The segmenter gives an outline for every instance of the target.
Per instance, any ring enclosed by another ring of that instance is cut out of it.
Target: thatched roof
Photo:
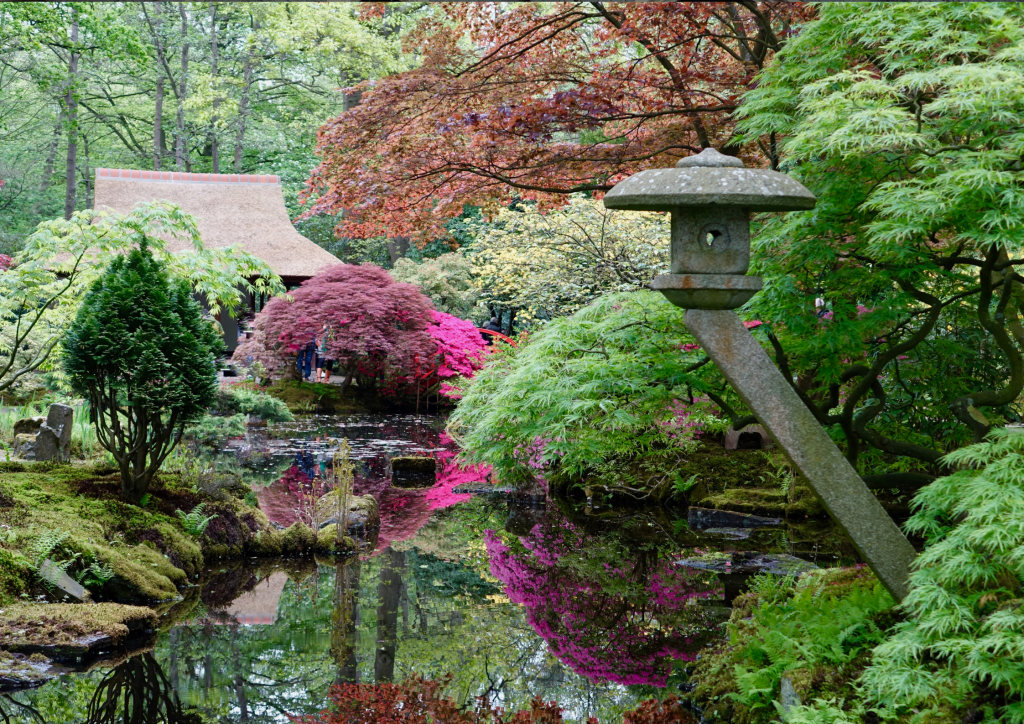
[[[291,280],[313,276],[325,267],[340,263],[337,258],[298,233],[291,223],[285,207],[279,178],[274,175],[220,174],[165,172],[98,168],[96,172],[94,209],[128,213],[141,201],[165,200],[176,204],[197,219],[202,240],[207,247],[214,248],[237,244],[269,264],[278,275]],[[171,240],[167,246],[172,252],[184,248],[184,243]]]

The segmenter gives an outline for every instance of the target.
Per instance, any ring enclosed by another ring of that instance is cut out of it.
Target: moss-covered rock
[[[300,555],[312,551],[316,544],[316,536],[312,530],[306,525],[300,522],[296,522],[286,529],[282,535],[282,552],[286,555]]]
[[[184,571],[172,565],[166,557],[144,543],[133,547],[114,547],[95,544],[94,549],[97,557],[114,571],[114,577],[103,585],[98,591],[102,597],[125,602],[146,603],[170,600],[178,597],[177,586],[187,584],[188,578]]]
[[[339,542],[337,535],[337,526],[333,524],[329,524],[320,530],[317,535],[316,549],[318,552],[331,553],[347,553],[354,552],[357,548],[355,541],[347,535],[342,536]]]
[[[366,412],[365,408],[357,402],[340,394],[340,389],[337,385],[304,382],[295,380],[282,380],[267,388],[268,393],[284,402],[292,414],[355,412]]]
[[[347,524],[349,532],[360,532],[371,529],[379,528],[380,524],[379,508],[376,500],[372,495],[358,496],[354,495],[349,498],[348,507]],[[336,523],[338,501],[337,503],[338,494],[336,490],[332,490],[319,499],[317,506],[317,515],[319,520],[329,523]]]
[[[787,495],[777,488],[770,489],[748,488],[727,489],[723,492],[706,496],[700,502],[700,507],[771,517],[782,517],[786,514],[787,500]]]
[[[91,604],[13,604],[0,609],[0,649],[20,653],[43,653],[52,658],[80,657],[92,649],[123,643],[130,634],[156,628],[157,621],[155,613],[149,608],[109,603]]]
[[[26,559],[21,555],[4,548],[0,547],[0,606],[10,603],[29,591],[32,577],[32,571]]]
[[[253,537],[249,544],[249,553],[254,556],[265,557],[274,557],[282,555],[284,546],[283,536],[280,532],[268,527],[257,532]]]

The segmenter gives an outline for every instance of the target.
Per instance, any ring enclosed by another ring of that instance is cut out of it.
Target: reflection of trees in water
[[[41,724],[46,724],[44,717],[36,708],[29,704],[17,701],[7,694],[0,694],[0,720],[5,724],[13,724],[13,723],[27,720]],[[19,711],[22,716],[18,716]]]
[[[183,708],[161,667],[151,653],[147,652],[124,661],[106,674],[97,686],[88,707],[87,724],[202,724],[202,719],[196,711]]]
[[[358,683],[357,632],[360,617],[359,604],[360,560],[355,556],[348,559],[338,559],[335,564],[335,581],[331,625],[331,653],[337,665],[336,683]]]
[[[375,655],[374,674],[376,683],[389,682],[394,681],[395,658],[398,640],[397,620],[404,587],[402,576],[406,566],[406,554],[389,547],[380,554],[384,562],[380,573],[377,591],[377,646]]]

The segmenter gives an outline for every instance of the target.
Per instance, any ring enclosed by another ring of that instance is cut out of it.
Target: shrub
[[[915,513],[906,526],[909,531],[925,536],[928,544],[910,577],[910,591],[901,608],[909,615],[893,637],[875,649],[872,666],[863,674],[864,691],[872,701],[889,707],[928,707],[959,704],[971,700],[980,702],[985,721],[1024,722],[1024,457],[1024,431],[1001,429],[991,432],[986,441],[948,454],[945,463],[962,469],[923,488],[914,499]]]
[[[694,401],[697,392],[717,396],[707,381],[714,372],[686,330],[682,310],[668,303],[659,293],[646,291],[607,295],[572,316],[550,322],[517,350],[501,349],[463,390],[464,397],[449,422],[449,430],[463,448],[466,462],[491,464],[498,478],[511,483],[529,477],[531,465],[559,463],[565,473],[582,473],[606,462],[641,455],[675,457],[680,444],[692,435],[678,420],[679,401]]]
[[[186,280],[171,281],[163,264],[154,259],[144,241],[139,248],[113,260],[103,275],[93,283],[63,341],[65,370],[73,390],[87,399],[99,442],[113,457],[120,469],[122,497],[136,504],[146,492],[155,473],[179,441],[185,425],[201,417],[216,391],[215,353],[223,344],[211,325],[203,319],[201,308],[192,295]]]
[[[528,710],[506,713],[483,698],[477,700],[475,707],[462,707],[442,694],[448,681],[432,681],[414,675],[401,684],[386,683],[364,684],[343,683],[331,687],[330,698],[334,708],[310,716],[290,717],[295,724],[431,724],[435,722],[446,724],[563,724],[563,710],[554,702],[545,702],[539,696],[533,699]],[[695,720],[674,695],[662,701],[645,701],[638,708],[623,714],[623,724],[681,724]],[[598,724],[597,718],[589,717],[583,724]]]
[[[474,324],[449,314],[433,311],[432,316],[433,321],[428,330],[437,347],[437,352],[432,364],[440,380],[451,380],[458,377],[471,378],[481,368],[490,349]],[[440,391],[447,396],[457,398],[459,394],[457,388],[443,383]]]
[[[196,443],[212,448],[221,448],[227,439],[241,437],[246,434],[246,416],[241,414],[224,417],[220,416],[206,415],[194,424],[188,426],[185,431],[185,436]]]
[[[293,416],[283,401],[273,396],[263,392],[236,386],[228,386],[219,390],[214,407],[221,413],[238,413],[255,417],[268,422],[284,422],[294,420]]]
[[[293,364],[296,353],[313,339],[326,324],[329,331],[328,352],[337,362],[337,372],[346,376],[342,385],[343,391],[358,372],[372,387],[380,377],[408,375],[416,368],[416,360],[428,360],[434,352],[434,345],[427,330],[431,322],[429,301],[414,285],[395,282],[385,270],[376,267],[339,264],[309,279],[287,296],[271,299],[253,323],[255,334],[236,349],[233,358],[243,364],[260,362],[268,372],[280,374]]]
[[[779,699],[781,678],[786,672],[815,672],[819,678],[849,694],[853,693],[853,682],[865,663],[869,649],[884,639],[885,631],[875,620],[894,606],[894,601],[868,569],[860,567],[855,569],[840,569],[803,576],[795,589],[787,589],[785,583],[764,578],[755,581],[752,592],[736,601],[728,629],[729,643],[699,662],[692,677],[698,682],[694,693],[699,701],[707,704],[707,716],[741,723],[771,721],[778,715],[773,703]]]

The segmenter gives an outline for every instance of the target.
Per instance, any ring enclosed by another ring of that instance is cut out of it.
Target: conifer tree
[[[93,284],[64,340],[64,367],[74,391],[89,400],[91,416],[100,444],[111,453],[120,469],[123,499],[136,504],[146,493],[156,471],[181,439],[185,424],[201,416],[214,397],[216,389],[215,354],[222,344],[212,325],[204,321],[199,304],[193,299],[186,280],[173,280],[144,244],[111,262],[105,274]]]

